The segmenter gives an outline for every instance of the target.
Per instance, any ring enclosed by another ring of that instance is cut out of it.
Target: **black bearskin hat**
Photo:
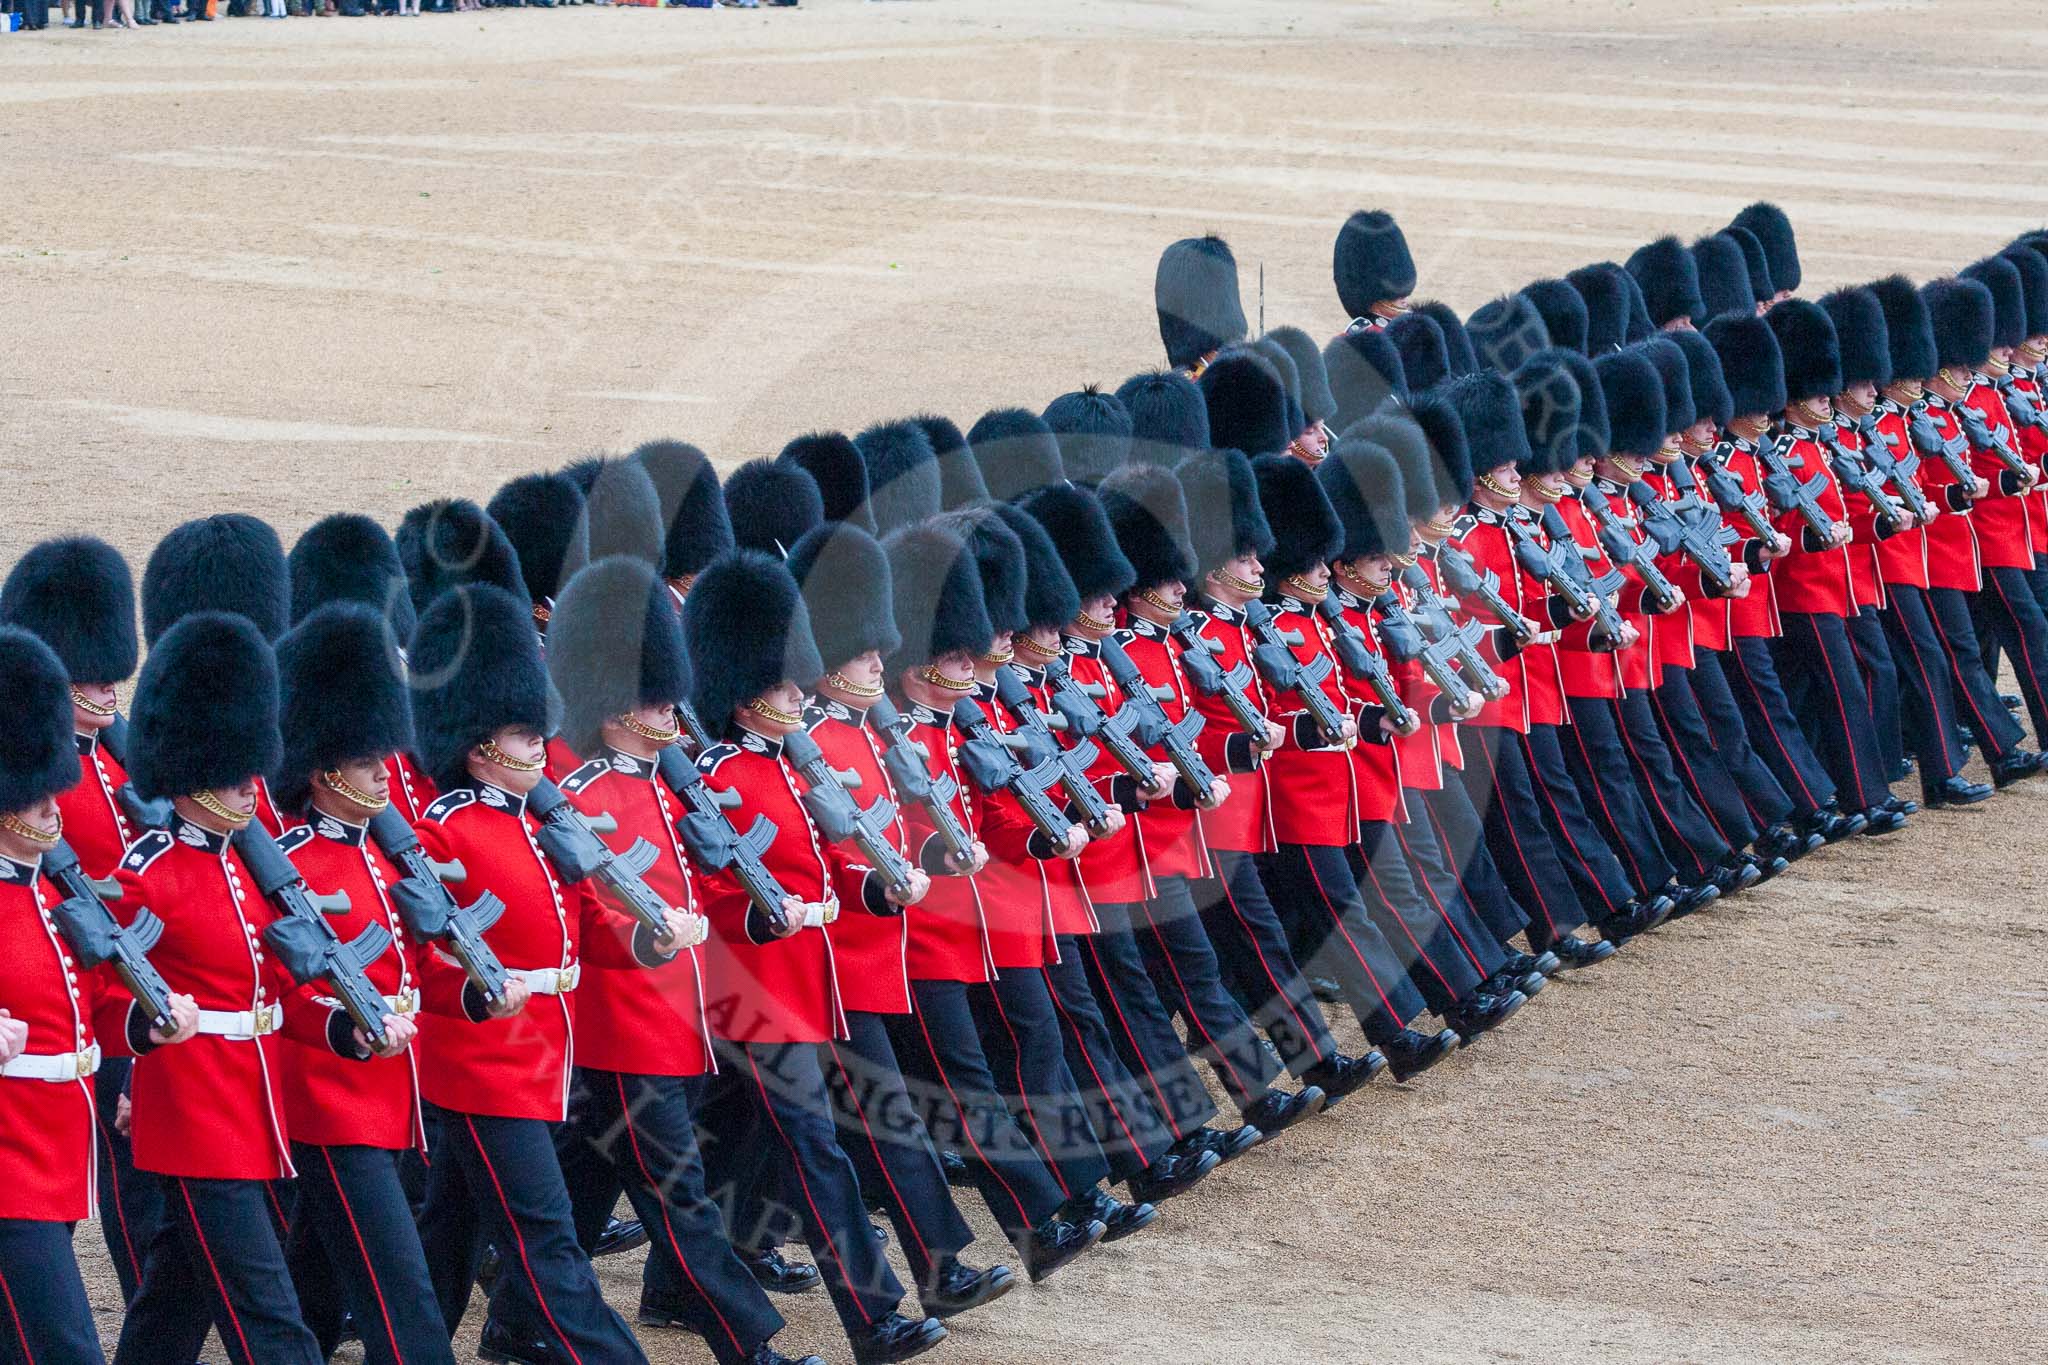
[[[1512,375],[1529,450],[1517,468],[1525,475],[1552,474],[1569,469],[1580,456],[1582,396],[1579,383],[1561,357],[1570,353],[1549,347],[1526,360]]]
[[[1254,554],[1263,557],[1274,545],[1273,533],[1262,506],[1250,462],[1241,451],[1226,449],[1192,453],[1176,470],[1188,511],[1189,541],[1198,572],[1204,574],[1241,555]]]
[[[996,504],[985,501],[955,510],[941,518],[940,524],[963,541],[972,555],[981,578],[984,600],[995,632],[1023,631],[1030,623],[1026,610],[1027,571],[1024,547],[1010,524],[999,514]]]
[[[1160,334],[1170,366],[1185,369],[1225,346],[1243,340],[1249,330],[1240,298],[1237,262],[1224,239],[1211,235],[1175,241],[1160,256],[1155,275],[1155,304]]]
[[[799,539],[788,553],[787,566],[799,585],[820,660],[831,670],[873,650],[887,657],[901,646],[895,623],[888,561],[878,541],[851,522],[821,524]]]
[[[942,482],[936,455],[929,438],[915,422],[906,420],[873,424],[854,438],[866,465],[870,484],[870,507],[879,534],[938,515],[942,502]]]
[[[1432,519],[1444,502],[1440,494],[1436,460],[1426,434],[1412,413],[1390,404],[1387,408],[1353,426],[1345,434],[1341,444],[1359,443],[1382,451],[1396,464],[1403,498],[1402,514],[1411,521]],[[1349,517],[1335,491],[1330,494],[1341,518]]]
[[[1200,386],[1205,398],[1213,443],[1219,448],[1237,448],[1255,454],[1284,451],[1300,431],[1291,425],[1288,395],[1283,377],[1268,359],[1249,348],[1235,348],[1219,356],[1200,376]]]
[[[805,533],[826,521],[822,498],[814,480],[800,465],[762,458],[746,462],[727,475],[724,485],[725,501],[738,546],[784,557]]]
[[[0,813],[13,814],[76,785],[82,776],[74,738],[74,719],[68,671],[50,647],[24,628],[0,626],[0,695],[7,697],[7,723],[0,731]]]
[[[1550,346],[1551,339],[1540,314],[1529,300],[1520,295],[1505,295],[1482,306],[1467,319],[1466,326],[1478,355],[1485,364],[1504,374],[1511,373],[1536,352]]]
[[[1172,472],[1158,465],[1131,466],[1104,481],[1100,491],[1101,501],[1120,548],[1136,573],[1133,590],[1151,589],[1169,581],[1192,583],[1197,575],[1188,532],[1188,516],[1183,489]]]
[[[1000,502],[993,509],[1015,535],[1023,549],[1025,570],[1024,615],[1028,627],[1062,627],[1075,618],[1080,608],[1080,597],[1072,576],[1062,560],[1060,551],[1042,525],[1020,507]]]
[[[1588,320],[1586,354],[1596,356],[1625,344],[1629,323],[1629,298],[1625,272],[1611,262],[1601,262],[1571,271],[1566,278],[1585,304]]]
[[[576,565],[589,559],[583,495],[575,482],[563,474],[532,474],[512,480],[498,490],[484,509],[503,531],[516,553],[528,597],[537,603],[553,600]]]
[[[1541,317],[1552,344],[1584,354],[1587,350],[1589,318],[1586,302],[1572,284],[1563,279],[1547,278],[1532,282],[1520,291]]]
[[[466,582],[447,589],[427,604],[406,654],[412,683],[417,755],[430,778],[443,789],[467,784],[468,752],[505,728],[521,725],[551,736],[559,722],[559,701],[548,675],[528,605],[512,592],[488,582]]]
[[[1734,417],[1733,400],[1724,377],[1718,353],[1706,336],[1696,331],[1677,331],[1670,335],[1671,342],[1679,347],[1686,359],[1691,403],[1695,421],[1708,420],[1718,429],[1726,426]]]
[[[1764,316],[1778,340],[1784,366],[1787,400],[1837,395],[1843,388],[1842,357],[1834,326],[1828,314],[1812,301],[1793,299],[1778,305]]]
[[[685,601],[682,615],[687,653],[692,663],[694,706],[701,720],[716,734],[727,729],[735,709],[785,680],[808,692],[826,673],[798,583],[781,560],[755,551],[739,549],[720,557],[702,571]]]
[[[1691,252],[1674,236],[1665,236],[1637,249],[1627,260],[1625,267],[1641,289],[1651,324],[1660,328],[1676,319],[1701,320],[1705,312],[1697,264]]]
[[[1261,504],[1274,534],[1274,545],[1263,558],[1269,585],[1306,572],[1319,562],[1328,561],[1343,544],[1343,529],[1313,469],[1291,456],[1267,454],[1251,461]]]
[[[1250,343],[1250,348],[1266,360],[1280,377],[1286,393],[1287,412],[1286,425],[1289,432],[1297,435],[1307,429],[1308,421],[1300,401],[1300,378],[1292,356],[1277,342],[1268,337],[1261,337]]]
[[[1646,301],[1641,288],[1633,276],[1623,270],[1619,277],[1629,308],[1625,343],[1634,343],[1656,333],[1658,329],[1650,319]]]
[[[1090,490],[1074,485],[1060,484],[1041,489],[1025,498],[1020,505],[1042,525],[1072,576],[1077,593],[1083,602],[1105,596],[1120,597],[1135,582],[1136,570],[1122,552],[1098,497]]]
[[[568,561],[571,574],[587,562],[627,554],[659,567],[665,554],[666,537],[660,489],[643,463],[629,458],[580,461],[562,471],[578,484],[585,497],[585,559]]]
[[[336,513],[316,522],[299,537],[288,555],[292,619],[295,624],[330,602],[350,601],[368,604],[385,614],[398,640],[408,639],[417,620],[396,547],[383,527],[370,517],[354,513]]]
[[[950,418],[933,414],[923,414],[911,419],[926,435],[934,450],[940,470],[942,507],[951,509],[989,496],[966,436]]]
[[[1053,399],[1041,415],[1057,440],[1067,478],[1094,486],[1124,465],[1129,453],[1133,429],[1131,414],[1113,394],[1102,392],[1092,384]]]
[[[1297,327],[1285,325],[1271,329],[1265,337],[1284,349],[1294,364],[1299,384],[1297,395],[1308,424],[1329,422],[1336,416],[1337,408],[1321,351],[1305,331]]]
[[[1438,477],[1437,494],[1440,505],[1461,507],[1470,500],[1474,482],[1473,459],[1461,417],[1446,387],[1415,396],[1410,409],[1412,416],[1427,438],[1437,461],[1432,471]]]
[[[1402,231],[1391,215],[1383,211],[1361,211],[1352,213],[1338,232],[1333,253],[1333,278],[1340,303],[1353,319],[1368,316],[1374,304],[1403,299],[1413,293],[1417,283],[1416,267]]]
[[[143,665],[133,701],[126,764],[133,788],[146,799],[169,798],[236,784],[275,772],[282,757],[277,666],[273,649],[253,622],[239,613],[201,609],[181,617],[154,642]]]
[[[2027,337],[2048,335],[2048,254],[2028,245],[2016,244],[2001,251],[2001,256],[2019,270],[2025,307]]]
[[[1452,376],[1451,363],[1441,326],[1427,314],[1412,311],[1395,318],[1384,328],[1382,333],[1398,352],[1404,377],[1411,392],[1425,389]],[[1354,422],[1365,414],[1349,414]]]
[[[394,539],[416,613],[423,619],[430,604],[444,590],[471,583],[489,584],[519,598],[526,598],[526,589],[517,554],[500,526],[475,502],[458,499],[438,499],[407,511]]]
[[[1776,297],[1777,287],[1771,275],[1770,263],[1761,239],[1749,228],[1732,223],[1722,232],[1734,241],[1743,253],[1753,305],[1770,303]]]
[[[1325,366],[1338,409],[1334,424],[1340,430],[1374,411],[1391,396],[1405,399],[1411,391],[1401,352],[1384,329],[1359,329],[1345,332],[1328,343],[1324,350]],[[1454,354],[1451,365],[1455,372],[1457,361]]]
[[[1977,281],[1955,277],[1932,281],[1921,290],[1930,314],[1938,367],[1973,370],[1987,360],[1995,342],[1995,303],[1989,288]]]
[[[1446,391],[1465,433],[1473,471],[1480,474],[1506,464],[1524,465],[1531,452],[1520,409],[1520,399],[1515,385],[1505,376],[1495,371],[1482,371],[1453,382]]]
[[[1923,381],[1933,376],[1939,367],[1931,316],[1925,299],[1918,288],[1904,275],[1893,275],[1874,281],[1868,287],[1883,311],[1891,372],[1894,380]]]
[[[2024,343],[2028,335],[2024,286],[2017,267],[2003,256],[1991,256],[1978,261],[1958,272],[1962,278],[1976,281],[1989,289],[1994,302],[1993,347],[2016,347]]]
[[[54,651],[75,684],[120,683],[134,674],[139,658],[134,587],[127,563],[117,550],[97,538],[81,536],[46,540],[30,548],[13,567],[0,590],[0,621],[34,633]]]
[[[1771,278],[1778,291],[1798,291],[1802,277],[1794,230],[1784,210],[1772,203],[1761,201],[1741,210],[1730,225],[1745,228],[1755,234],[1762,246]]]
[[[1132,418],[1131,462],[1172,466],[1190,452],[1209,448],[1211,443],[1207,407],[1200,387],[1183,372],[1175,370],[1146,371],[1129,377],[1115,393]]]
[[[1606,402],[1592,360],[1579,352],[1553,346],[1538,354],[1543,358],[1557,360],[1569,372],[1579,391],[1580,408],[1575,458],[1600,459],[1609,453],[1611,434]]]
[[[1703,331],[1720,361],[1725,382],[1729,392],[1734,417],[1746,417],[1780,412],[1788,402],[1784,361],[1775,332],[1763,317],[1754,315],[1727,315],[1711,320]]]
[[[1754,313],[1756,304],[1742,247],[1730,232],[1724,230],[1698,238],[1690,248],[1697,274],[1702,308],[1695,320],[1703,325],[1706,319],[1726,313]]]
[[[975,459],[991,497],[1009,502],[1023,495],[1066,479],[1059,442],[1041,417],[1023,408],[993,409],[982,416],[967,434]]]
[[[1635,348],[1656,370],[1661,384],[1664,406],[1665,435],[1682,432],[1694,425],[1698,418],[1694,400],[1687,352],[1675,341],[1676,332],[1645,340]]]
[[[734,543],[716,470],[701,449],[678,441],[655,441],[636,448],[631,458],[640,463],[654,481],[666,526],[661,571],[669,579],[686,578],[702,570],[714,558],[732,548]]]
[[[562,590],[551,619],[546,654],[547,670],[562,700],[562,737],[576,754],[587,759],[601,751],[603,724],[644,704],[673,705],[689,697],[691,680],[680,620],[667,587],[645,561],[623,555],[601,559],[578,571]]]
[[[377,608],[357,602],[338,601],[316,609],[279,641],[276,651],[283,758],[270,789],[280,810],[301,814],[307,806],[313,775],[355,760],[374,759],[414,748],[414,731],[410,687],[399,651],[401,642]]]
[[[1633,348],[1600,356],[1594,361],[1597,377],[1608,408],[1610,424],[1610,450],[1617,455],[1643,457],[1654,455],[1662,446],[1669,431],[1662,378],[1651,360],[1641,350]]]
[[[1864,381],[1882,388],[1891,381],[1892,374],[1884,311],[1875,295],[1867,288],[1849,287],[1822,296],[1819,303],[1834,325],[1838,342],[1844,389]]]
[[[156,547],[146,564],[140,589],[145,643],[152,647],[180,618],[197,611],[222,611],[242,615],[254,623],[266,640],[274,641],[288,628],[290,613],[289,575],[284,549],[275,530],[265,521],[245,514],[225,513],[189,521],[173,529]]]
[[[903,643],[885,662],[890,674],[960,651],[980,658],[991,648],[994,633],[974,556],[955,534],[934,521],[898,530],[883,541],[891,577],[897,631]]]
[[[1411,310],[1433,319],[1442,331],[1450,360],[1452,374],[1456,376],[1475,372],[1480,366],[1476,351],[1460,315],[1445,302],[1431,300],[1416,303]]]
[[[822,431],[802,435],[787,443],[776,459],[804,470],[811,476],[821,497],[824,520],[835,522],[847,522],[872,535],[873,527],[867,466],[852,439],[837,431]]]
[[[1392,455],[1376,443],[1356,437],[1340,438],[1329,457],[1314,472],[1341,529],[1341,541],[1332,558],[1345,561],[1386,553],[1407,554],[1412,543],[1401,470]]]

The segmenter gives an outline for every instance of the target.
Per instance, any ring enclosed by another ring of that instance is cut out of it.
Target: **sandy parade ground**
[[[0,564],[46,534],[91,528],[139,559],[172,524],[212,510],[260,512],[289,539],[328,510],[398,514],[432,495],[485,496],[511,475],[667,434],[698,442],[725,463],[773,453],[794,433],[935,409],[961,422],[1159,361],[1149,287],[1161,246],[1209,228],[1231,239],[1266,323],[1338,331],[1329,246],[1347,211],[1390,208],[1414,245],[1425,294],[1469,310],[1493,295],[1675,231],[1691,239],[1767,195],[1799,224],[1809,294],[1886,273],[1943,274],[2048,219],[2041,8],[1986,0],[1470,0],[809,0],[799,11],[561,10],[13,35],[0,52]],[[2037,843],[2048,783],[1962,813],[1921,814],[1902,836],[1816,855],[1780,881],[1634,945],[1610,968],[1560,981],[1507,1030],[1408,1088],[1384,1083],[1214,1178],[1146,1233],[955,1324],[952,1362],[2021,1362],[2048,1356],[2048,1238],[2039,1227],[2048,1133],[2037,1070],[2048,1039]],[[845,1354],[823,1293],[790,1302],[783,1348]],[[77,1237],[110,1346],[120,1302],[93,1228]],[[639,1258],[601,1264],[614,1303],[632,1313]],[[709,1360],[694,1338],[643,1333],[655,1361]],[[978,1201],[979,1256],[1005,1250]]]

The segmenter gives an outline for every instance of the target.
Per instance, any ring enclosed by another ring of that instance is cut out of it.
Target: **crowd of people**
[[[1421,300],[1409,245],[1389,214],[1354,213],[1336,235],[1333,281],[1351,325],[1325,345],[1295,326],[1249,335],[1232,248],[1214,236],[1173,242],[1154,279],[1165,366],[959,425],[934,414],[806,436],[729,472],[678,441],[512,479],[487,502],[426,502],[392,532],[353,511],[319,520],[291,546],[248,513],[188,521],[154,547],[137,588],[121,554],[90,536],[34,545],[0,590],[0,1359],[103,1361],[71,1238],[97,1212],[127,1306],[115,1362],[190,1365],[214,1331],[232,1361],[312,1365],[353,1335],[372,1365],[443,1361],[480,1285],[487,1361],[644,1361],[638,1332],[693,1331],[720,1362],[782,1363],[773,1295],[825,1288],[858,1362],[907,1360],[944,1342],[947,1322],[1089,1255],[1143,1260],[1163,1205],[1274,1139],[1304,1143],[1380,1075],[1410,1085],[1515,1018],[1558,972],[1609,971],[1630,942],[1820,855],[1904,830],[1920,806],[1970,807],[2041,771],[2048,714],[2047,233],[1920,286],[1896,275],[1807,299],[1790,219],[1760,202],[1718,231],[1536,281],[1469,314]],[[590,1258],[646,1248],[634,1327],[604,1297]],[[969,1203],[983,1204],[1015,1255],[970,1258]],[[2023,695],[1996,690],[2001,652]]]
[[[218,18],[359,17],[374,15],[395,16],[461,12],[497,7],[550,7],[578,5],[715,9],[797,7],[801,0],[337,0],[194,0],[93,0],[91,0],[60,0],[58,23],[72,29],[128,29],[185,22],[211,22]],[[50,0],[0,0],[0,32],[47,30],[51,20]]]

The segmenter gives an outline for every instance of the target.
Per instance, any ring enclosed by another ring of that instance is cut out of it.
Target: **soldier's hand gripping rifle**
[[[1741,537],[1703,504],[1697,504],[1704,518],[1689,518],[1680,504],[1666,502],[1640,480],[1627,488],[1630,499],[1640,509],[1643,527],[1664,553],[1682,553],[1696,568],[1709,595],[1717,597],[1724,596],[1733,589],[1733,564],[1727,548]]]
[[[735,827],[728,812],[742,803],[737,793],[715,791],[676,744],[663,748],[656,759],[657,775],[689,811],[676,825],[677,836],[698,866],[711,873],[729,870],[776,937],[789,933],[788,895],[761,861],[779,832],[774,820],[759,814],[743,835]],[[678,708],[687,731],[695,721],[694,713]],[[711,746],[699,723],[693,730],[703,748]]]
[[[164,932],[164,924],[145,908],[125,927],[115,920],[105,902],[119,897],[118,884],[111,880],[96,882],[86,875],[73,849],[62,838],[43,852],[42,872],[57,888],[62,898],[51,911],[52,919],[76,959],[87,969],[109,963],[156,1029],[171,1029],[170,988],[146,956]]]
[[[1522,570],[1545,584],[1550,592],[1564,602],[1572,619],[1593,622],[1594,632],[1606,639],[1610,648],[1619,648],[1624,624],[1574,549],[1568,559],[1560,545],[1543,546],[1532,527],[1511,515],[1503,521],[1514,543],[1513,552]]]
[[[1697,465],[1709,495],[1725,516],[1738,518],[1746,524],[1752,537],[1773,546],[1778,543],[1780,534],[1770,520],[1767,504],[1762,494],[1746,490],[1738,476],[1728,468],[1720,448],[1697,456]]]
[[[1321,655],[1304,664],[1293,655],[1292,646],[1302,643],[1304,636],[1282,630],[1272,609],[1263,602],[1251,602],[1245,608],[1248,622],[1258,643],[1253,650],[1253,659],[1261,675],[1276,693],[1290,693],[1300,700],[1328,747],[1350,747],[1356,740],[1343,735],[1345,716],[1321,685],[1334,669],[1329,657]]]
[[[1251,667],[1242,660],[1226,672],[1213,656],[1219,648],[1200,633],[1191,614],[1184,611],[1169,628],[1170,635],[1181,648],[1181,664],[1194,688],[1205,695],[1221,699],[1243,734],[1251,740],[1255,756],[1264,749],[1267,735],[1267,721],[1247,690],[1255,678]]]
[[[960,750],[961,768],[985,792],[1009,792],[1040,834],[1058,851],[1065,850],[1070,821],[1049,792],[1064,779],[1058,747],[1047,737],[1042,743],[1050,748],[1041,751],[1040,743],[1022,734],[1003,736],[975,700],[964,698],[953,708],[954,725],[967,740]]]
[[[2048,414],[2034,398],[2019,388],[2015,377],[2010,373],[1996,381],[1996,386],[2005,403],[2008,413],[2016,425],[2048,432]]]
[[[808,785],[802,801],[828,842],[853,844],[890,893],[906,895],[913,885],[912,866],[894,844],[890,828],[896,817],[896,807],[884,796],[862,809],[849,790],[858,783],[858,774],[835,771],[811,735],[799,730],[783,739],[783,752]]]
[[[1110,828],[1108,802],[1087,775],[1102,751],[1092,739],[1080,738],[1063,747],[1053,735],[1054,721],[1061,727],[1068,725],[1065,717],[1041,713],[1030,690],[1013,669],[1002,667],[996,670],[997,698],[1024,735],[1036,746],[1023,761],[1023,767],[1036,772],[1047,757],[1056,764],[1058,784],[1081,822],[1095,836],[1106,834]]]
[[[366,971],[392,945],[392,935],[383,925],[372,922],[353,941],[343,942],[328,916],[345,912],[351,907],[346,893],[315,894],[266,829],[254,822],[236,831],[230,839],[260,892],[281,915],[264,930],[264,937],[288,971],[299,983],[321,981],[332,991],[353,1024],[375,1049],[383,1049],[387,1040],[383,1019],[388,1010],[385,998],[369,982]]]
[[[1146,713],[1134,708],[1122,708],[1113,716],[1105,713],[1097,698],[1105,694],[1102,688],[1082,684],[1073,678],[1067,659],[1060,657],[1047,662],[1046,675],[1052,688],[1051,699],[1055,712],[1063,718],[1070,736],[1095,741],[1142,791],[1151,791],[1154,785],[1153,769],[1144,745],[1134,736]]]
[[[974,841],[953,806],[960,788],[951,775],[930,771],[926,747],[911,738],[909,722],[886,697],[876,698],[867,711],[867,721],[884,740],[883,763],[898,794],[922,808],[944,846],[946,863],[957,872],[964,872],[974,864]]]
[[[1467,681],[1489,700],[1506,698],[1511,689],[1478,649],[1488,629],[1475,619],[1459,622],[1420,564],[1411,564],[1402,571],[1402,581],[1411,589],[1416,605],[1410,615],[1429,642],[1417,661],[1453,707],[1462,710],[1469,707],[1470,689],[1462,684]],[[1455,685],[1444,685],[1449,678]]]
[[[1791,468],[1787,454],[1795,443],[1794,438],[1782,434],[1761,439],[1757,446],[1757,458],[1763,471],[1762,487],[1766,496],[1778,511],[1796,513],[1816,540],[1825,546],[1834,544],[1838,526],[1821,505],[1818,497],[1827,486],[1826,476],[1817,472],[1801,480]]]
[[[1658,566],[1648,545],[1635,539],[1630,525],[1619,515],[1605,491],[1596,486],[1588,486],[1580,494],[1583,505],[1596,526],[1596,534],[1611,563],[1632,570],[1645,587],[1645,604],[1653,614],[1665,614],[1682,604],[1682,596]]]
[[[1935,514],[1916,478],[1921,458],[1910,449],[1900,454],[1893,443],[1898,440],[1881,431],[1874,415],[1866,414],[1858,423],[1858,430],[1864,439],[1864,458],[1889,484],[1897,499],[1921,525],[1927,524]]]
[[[1316,608],[1332,631],[1335,653],[1344,671],[1370,688],[1394,729],[1403,735],[1412,734],[1420,727],[1420,719],[1402,698],[1385,660],[1369,647],[1362,631],[1346,618],[1334,596],[1325,596]],[[1424,648],[1426,653],[1438,647],[1431,645]]]
[[[541,823],[534,839],[562,880],[578,883],[594,878],[609,894],[610,898],[662,947],[670,941],[666,902],[645,883],[644,874],[655,865],[659,855],[655,846],[644,838],[637,839],[624,853],[614,854],[598,835],[616,829],[616,821],[608,815],[587,816],[576,808],[553,781],[543,778],[528,797],[528,808]]]
[[[502,916],[506,907],[497,894],[487,891],[466,907],[456,900],[447,885],[467,879],[461,863],[441,864],[430,859],[415,832],[395,806],[388,805],[369,821],[369,835],[402,876],[391,888],[392,902],[409,928],[421,939],[432,942],[463,970],[473,988],[489,1006],[496,1007],[506,996],[507,972],[483,936]]]
[[[1872,505],[1888,536],[1912,524],[1910,515],[1905,507],[1887,491],[1883,477],[1861,451],[1851,449],[1842,438],[1840,425],[1831,421],[1820,426],[1817,436],[1838,482],[1844,489],[1859,494]]]
[[[1968,443],[1961,434],[1943,438],[1940,426],[1934,419],[1926,399],[1912,404],[1906,415],[1908,435],[1914,449],[1923,460],[1934,459],[1941,461],[1949,470],[1955,480],[1966,488],[1974,488],[1979,480],[1968,460]]]
[[[1541,627],[1513,609],[1502,594],[1498,577],[1490,568],[1482,572],[1473,558],[1460,547],[1442,543],[1435,550],[1435,561],[1446,585],[1459,598],[1477,602],[1509,633],[1517,649],[1525,648],[1534,643],[1541,632]]]
[[[2005,431],[1993,427],[1979,410],[1967,403],[1954,405],[1954,410],[1970,443],[1991,453],[2019,487],[2010,491],[2023,491],[2035,481],[2036,474],[2020,452],[2015,449]]]
[[[1099,645],[1099,655],[1109,673],[1126,694],[1126,707],[1137,707],[1150,743],[1159,745],[1198,805],[1207,808],[1214,804],[1216,777],[1196,748],[1195,739],[1206,725],[1206,716],[1190,708],[1177,723],[1170,719],[1164,709],[1163,701],[1178,696],[1171,688],[1153,686],[1116,639],[1103,639]]]

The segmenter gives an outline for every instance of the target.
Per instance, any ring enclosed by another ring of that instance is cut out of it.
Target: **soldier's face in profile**
[[[0,825],[0,855],[21,863],[33,863],[61,831],[61,819],[55,798],[50,796],[17,810],[7,813],[11,818],[11,824]],[[13,822],[47,837],[44,842],[40,842],[12,828]]]
[[[81,733],[95,733],[112,724],[116,717],[118,699],[115,685],[111,683],[74,683],[72,689],[75,730]]]
[[[858,687],[872,687],[881,685],[884,671],[881,656],[878,651],[868,651],[848,661],[836,671],[842,678]]]
[[[389,799],[389,773],[382,756],[353,760],[337,766],[335,773],[346,786],[373,799],[372,809],[380,808]]]
[[[1593,478],[1595,461],[1589,455],[1576,461],[1564,472],[1564,478],[1574,487],[1583,488],[1588,486]]]
[[[1839,398],[1837,404],[1838,409],[1847,415],[1860,416],[1870,411],[1876,402],[1877,393],[1875,383],[1864,381],[1849,386]]]

